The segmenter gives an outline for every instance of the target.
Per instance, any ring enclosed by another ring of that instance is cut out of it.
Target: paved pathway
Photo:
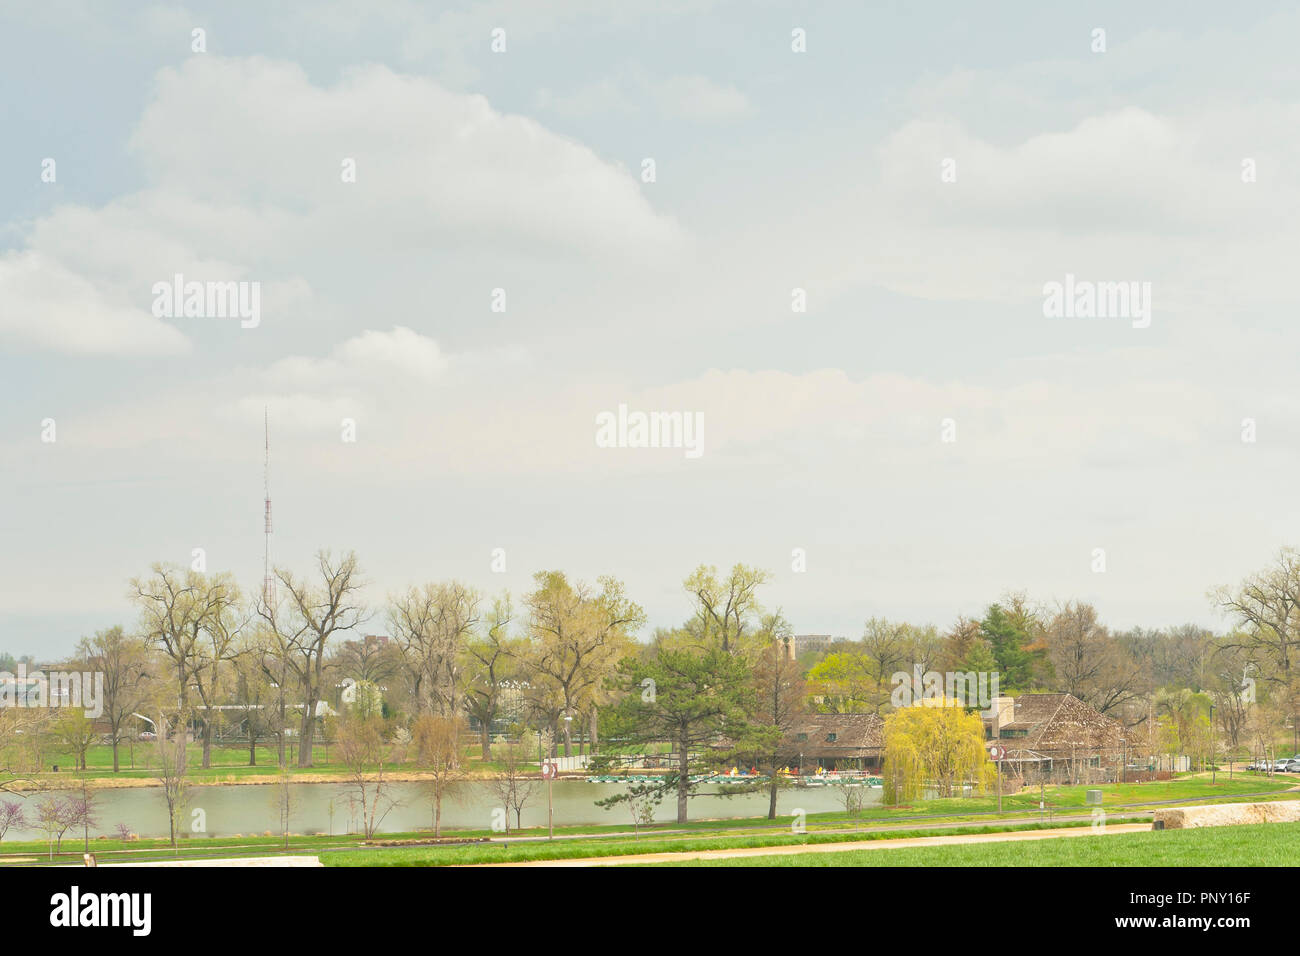
[[[105,863],[101,867],[294,867],[319,867],[323,866],[317,856],[273,856],[271,857],[242,857],[182,860],[165,860],[149,862]]]
[[[579,867],[690,861],[757,856],[782,856],[806,853],[828,853],[897,848],[1077,837],[1151,831],[1150,823],[1135,824],[1109,824],[1102,830],[1080,827],[1000,833],[904,838],[836,843],[679,852],[649,853],[623,856],[517,862],[481,865],[488,866],[534,866]]]

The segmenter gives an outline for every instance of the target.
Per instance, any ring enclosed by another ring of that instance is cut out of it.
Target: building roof
[[[1024,694],[1014,699],[1014,720],[1000,728],[999,741],[1009,749],[1013,760],[1018,751],[1029,751],[1059,759],[1075,752],[1093,754],[1106,750],[1118,751],[1123,733],[1123,726],[1068,693]],[[782,750],[812,758],[846,758],[881,755],[883,749],[883,718],[876,714],[809,714],[796,717],[782,742]]]
[[[1067,693],[1028,694],[1015,698],[1013,720],[999,728],[998,739],[1004,741],[1009,750],[1029,750],[1045,753],[1063,754],[1072,751],[1095,751],[1119,748],[1124,729],[1118,721],[1101,714],[1085,703]]]
[[[854,757],[879,754],[883,746],[883,719],[877,714],[810,714],[797,717],[782,742],[783,749],[815,758]]]

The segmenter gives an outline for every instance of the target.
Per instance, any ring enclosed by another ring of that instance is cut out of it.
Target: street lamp
[[[1215,733],[1214,718],[1215,706],[1212,702],[1210,706],[1211,742],[1211,752],[1212,784],[1216,779],[1217,768],[1216,753],[1216,746],[1217,742]]]

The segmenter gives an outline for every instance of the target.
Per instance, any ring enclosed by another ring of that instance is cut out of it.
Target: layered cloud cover
[[[416,579],[454,575],[485,589],[523,589],[539,567],[621,575],[660,625],[686,614],[678,583],[695,564],[748,561],[777,572],[768,598],[803,630],[854,634],[870,613],[945,623],[1014,587],[1041,598],[1091,598],[1114,624],[1213,621],[1204,591],[1242,576],[1295,536],[1296,506],[1287,485],[1297,443],[1291,254],[1299,238],[1300,80],[1274,37],[1299,25],[1291,14],[1178,29],[1114,8],[1104,55],[1089,51],[1090,24],[1044,16],[979,19],[954,9],[945,30],[908,18],[832,7],[793,24],[787,11],[722,4],[599,7],[472,4],[435,16],[414,5],[381,2],[362,19],[349,4],[211,16],[147,6],[115,19],[73,3],[57,29],[38,14],[10,15],[4,33],[15,57],[107,46],[148,67],[102,75],[88,58],[75,91],[52,85],[17,107],[0,253],[0,336],[10,393],[0,438],[8,502],[2,620],[9,645],[67,647],[82,629],[128,619],[122,583],[154,560],[187,561],[193,547],[250,581],[259,574],[262,418],[271,419],[277,559],[301,567],[318,546],[358,549],[377,598]],[[1152,323],[1044,317],[1043,286],[1065,279],[1151,283]],[[619,407],[703,415],[706,451],[597,447],[595,417]],[[155,315],[150,289],[174,278],[259,285],[262,322]],[[1213,56],[1215,82],[1176,82],[1188,59]],[[867,64],[860,43],[887,33],[897,47]],[[790,28],[804,25],[809,51],[791,52]],[[808,573],[790,572],[791,549],[808,551]],[[505,576],[488,570],[495,547],[510,556]],[[1107,549],[1107,574],[1091,573],[1092,549]],[[190,52],[193,28],[206,29],[207,52]],[[490,52],[496,27],[508,33],[507,53]],[[57,421],[57,442],[41,442],[43,420]]]

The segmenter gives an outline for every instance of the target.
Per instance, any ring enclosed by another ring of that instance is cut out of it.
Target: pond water
[[[260,834],[280,830],[274,785],[220,785],[191,787],[187,822],[197,808],[204,812],[206,831],[202,837]],[[168,836],[167,813],[160,787],[97,790],[94,800],[98,822],[91,835],[115,835],[117,824],[124,823],[141,836]],[[292,784],[293,813],[289,826],[293,833],[347,833],[361,829],[350,813],[347,787],[337,783]],[[593,802],[625,790],[624,784],[561,780],[553,783],[554,821],[557,826],[583,824],[631,826],[631,815],[625,804],[607,811]],[[442,822],[444,828],[491,829],[495,801],[484,782],[455,783],[443,803]],[[432,826],[431,800],[425,783],[392,783],[390,792],[398,801],[379,827],[382,832],[411,831]],[[690,799],[690,820],[766,815],[768,804],[767,793],[723,797],[713,789]],[[778,818],[788,820],[797,808],[809,813],[843,810],[839,786],[783,789],[778,796]],[[546,785],[540,783],[522,813],[522,826],[545,826],[547,819]],[[660,822],[675,821],[675,798],[670,796],[659,807],[655,818]],[[5,840],[40,839],[44,835],[33,829],[10,831]],[[868,789],[862,792],[866,804],[880,803],[882,790]],[[29,796],[24,802],[30,813],[37,797]]]

